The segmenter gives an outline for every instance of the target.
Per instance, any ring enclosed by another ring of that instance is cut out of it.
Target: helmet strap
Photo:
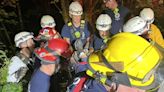
[[[47,46],[46,45],[45,49],[54,56],[56,57],[55,64],[59,64],[60,58],[59,59],[59,54],[58,54]],[[51,64],[48,62],[41,62],[44,64]]]
[[[47,46],[46,45],[45,49],[54,56],[59,56],[56,52],[52,50]]]
[[[108,62],[104,55],[102,54],[101,53],[102,60],[105,65],[109,68],[115,71],[116,72],[121,72],[116,69],[109,63]]]

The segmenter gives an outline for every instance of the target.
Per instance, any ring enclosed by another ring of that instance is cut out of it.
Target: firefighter
[[[14,82],[18,83],[26,74],[26,73],[29,69],[28,65],[31,65],[33,62],[32,57],[31,59],[32,54],[35,44],[33,40],[33,36],[34,37],[32,33],[28,32],[21,32],[17,34],[16,34],[14,39],[16,46],[16,47],[20,48],[20,50],[16,55],[11,58],[11,62],[12,61],[9,66],[8,73],[7,81],[10,82]]]
[[[150,32],[146,33],[150,35],[148,37],[152,40],[154,41],[159,45],[164,48],[164,42],[163,37],[161,33],[159,28],[154,24],[153,23],[155,18],[154,17],[154,11],[150,8],[144,8],[140,13],[140,17],[144,19],[147,23],[149,27],[149,31]]]
[[[117,3],[117,0],[103,0],[104,3],[106,8],[104,11],[104,13],[108,14],[111,18],[112,20],[112,28],[110,30],[111,35],[114,35],[120,32],[122,32],[123,25],[124,23],[128,18],[129,17],[131,16],[130,13],[129,9],[125,7],[124,6]]]
[[[9,84],[12,83],[17,83],[22,82],[23,90],[24,91],[28,90],[27,89],[27,86],[30,79],[32,73],[34,69],[34,61],[35,59],[33,55],[33,51],[35,47],[35,44],[33,38],[34,38],[33,33],[25,31],[24,32],[20,32],[16,34],[14,39],[16,47],[20,50],[17,53],[16,51],[16,55],[11,58],[11,62],[8,67],[8,72],[7,81]],[[23,82],[26,81],[28,82]]]
[[[42,28],[43,29],[39,30],[39,33],[37,37],[35,37],[35,41],[39,42],[39,46],[44,46],[44,43],[48,41],[49,39],[56,38],[61,38],[60,33],[59,35],[59,31],[58,33],[55,28],[56,24],[54,18],[52,16],[48,15],[43,15],[41,19],[40,24]]]
[[[60,34],[56,31],[55,27],[56,25],[55,21],[53,17],[49,15],[43,15],[41,19],[40,24],[42,28],[39,33],[39,35],[47,37],[48,36],[49,38],[49,35],[54,37],[55,38],[59,38],[60,36]]]
[[[75,1],[71,3],[69,7],[69,15],[71,19],[71,21],[64,25],[61,32],[61,36],[70,44],[72,45],[73,49],[74,50],[76,51],[74,55],[76,60],[77,61],[82,58],[86,60],[87,54],[89,50],[87,49],[90,49],[90,41],[89,43],[90,35],[90,31],[88,30],[88,26],[89,24],[84,20],[82,20],[83,9],[79,2],[77,1]]]
[[[35,49],[34,52],[37,57],[41,60],[41,64],[42,64],[38,70],[35,71],[33,75],[29,86],[29,92],[49,92],[50,82],[50,76],[51,76],[59,70],[60,66],[59,64],[61,61],[59,57],[61,56],[65,58],[69,58],[71,56],[72,52],[70,49],[70,45],[64,40],[59,38],[55,39],[52,39],[48,40],[48,41],[44,47],[40,47]]]
[[[145,20],[138,16],[137,16],[135,17],[134,17],[127,21],[128,22],[124,25],[123,30],[125,32],[131,32],[137,35],[141,36],[146,39],[146,40],[150,42],[153,42],[158,43],[156,44],[163,48],[163,38],[160,31],[158,30],[154,30],[153,28],[153,31],[150,27],[150,23],[149,25]]]
[[[96,21],[96,29],[98,30],[99,34],[99,36],[96,36],[95,34],[94,43],[93,41],[94,45],[94,50],[99,50],[105,48],[105,46],[107,42],[110,38],[110,34],[109,30],[111,29],[111,25],[112,21],[109,15],[105,14],[101,14],[101,16],[100,14]]]
[[[149,34],[149,38],[150,38],[158,44],[158,50],[159,48],[162,52],[163,51],[164,45],[163,35],[161,33],[159,28],[154,24],[153,23],[155,19],[154,15],[154,11],[150,8],[145,8],[141,10],[140,13],[140,17],[144,19],[146,22],[147,20],[147,22],[150,27],[150,32],[147,34]],[[161,63],[158,69],[157,73],[160,77],[160,81],[163,81],[164,80],[163,69],[163,63]],[[160,88],[159,88],[158,92],[162,92],[163,88],[164,82],[161,82]]]
[[[74,79],[73,83],[68,86],[67,89],[68,92],[82,92],[80,91],[89,92],[146,92],[144,91],[158,86],[157,82],[159,81],[155,78],[153,70],[154,71],[155,71],[159,64],[161,59],[160,54],[152,44],[151,44],[141,37],[133,34],[131,33],[119,33],[114,36],[108,41],[107,46],[104,50],[95,51],[89,56],[88,61],[87,63],[84,62],[77,65],[75,70],[77,71],[79,76],[78,76]],[[80,72],[84,72],[82,74],[78,73]]]
[[[48,15],[44,15],[41,17],[40,24],[42,28],[44,28],[48,27],[53,28],[55,28],[56,24],[54,18],[52,16]]]
[[[107,46],[103,51],[99,51],[95,52],[89,56],[88,63],[89,61],[89,68],[87,72],[87,74],[98,80],[99,80],[100,83],[107,85],[112,85],[112,82],[116,83],[119,90],[119,84],[122,84],[131,87],[136,87],[144,90],[148,90],[153,88],[157,88],[160,84],[159,81],[155,75],[155,72],[160,63],[161,57],[159,52],[154,45],[148,42],[144,39],[141,37],[131,33],[119,33],[114,36],[108,41]],[[139,92],[137,91],[128,90],[128,89],[125,91],[121,90],[124,92]],[[108,83],[108,79],[112,81]],[[122,91],[117,91],[120,92]]]

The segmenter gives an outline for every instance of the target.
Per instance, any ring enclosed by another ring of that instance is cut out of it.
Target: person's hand
[[[55,36],[52,38],[61,38],[60,34],[57,32]]]
[[[57,68],[59,66],[55,64],[42,64],[40,68],[41,71],[50,76],[53,75],[53,74]]]
[[[79,58],[82,58],[80,59],[85,58],[87,57],[87,52],[83,51],[85,52],[81,52],[79,55]]]
[[[94,52],[94,48],[89,48],[89,53],[93,53]]]
[[[117,87],[115,83],[111,83],[113,84],[110,86],[104,84],[105,89],[106,87],[107,92],[116,92]]]

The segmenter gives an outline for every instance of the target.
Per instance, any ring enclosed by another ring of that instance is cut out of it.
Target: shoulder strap
[[[17,53],[16,56],[18,56],[23,62],[24,63],[27,65],[29,61],[30,58],[26,57],[23,53]]]
[[[82,37],[85,36],[84,30],[85,24],[86,23],[85,20],[81,20],[80,28],[80,32]]]
[[[17,53],[16,56],[18,56],[22,61],[22,62],[26,64],[29,69],[29,70],[33,70],[34,68],[34,60],[31,58],[26,57],[23,53]]]
[[[105,65],[109,68],[117,72],[121,72],[116,69],[109,63],[108,62],[104,55],[102,54],[101,53],[102,60]]]
[[[83,30],[84,30],[85,24],[85,20],[81,20],[80,29],[81,30],[79,30],[82,37],[86,35],[85,34]],[[68,27],[72,27],[70,31],[71,31],[71,34],[73,38],[76,38],[74,34],[76,29],[73,25],[72,22],[68,22],[67,26],[68,24]]]
[[[75,30],[76,30],[73,26],[72,22],[71,21],[67,23],[68,27],[72,28],[70,29],[71,35],[73,38],[76,38],[74,34]]]
[[[72,26],[72,22],[68,22],[67,24],[69,27]]]

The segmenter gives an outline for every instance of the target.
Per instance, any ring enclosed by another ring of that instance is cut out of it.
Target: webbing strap
[[[97,81],[101,81],[103,84],[104,82],[102,82],[101,77],[102,78],[106,78],[105,84],[109,85],[110,87],[112,85],[112,81],[107,78],[106,76],[101,74],[97,71],[95,71],[88,63],[88,66],[89,70],[93,73],[95,78],[96,78]]]
[[[44,48],[50,53],[55,56],[58,56],[58,54],[47,46]]]
[[[109,68],[117,72],[121,72],[117,70],[107,61],[107,60],[103,54],[101,54],[102,60],[105,65]]]
[[[81,20],[80,29],[80,33],[82,38],[84,34],[85,35],[83,32],[85,26],[85,22],[81,22],[84,20]],[[73,38],[76,38],[74,32],[75,34],[76,28],[72,25],[73,24],[69,22],[68,25],[69,26],[71,26],[73,28],[69,31],[71,31],[71,34]]]

